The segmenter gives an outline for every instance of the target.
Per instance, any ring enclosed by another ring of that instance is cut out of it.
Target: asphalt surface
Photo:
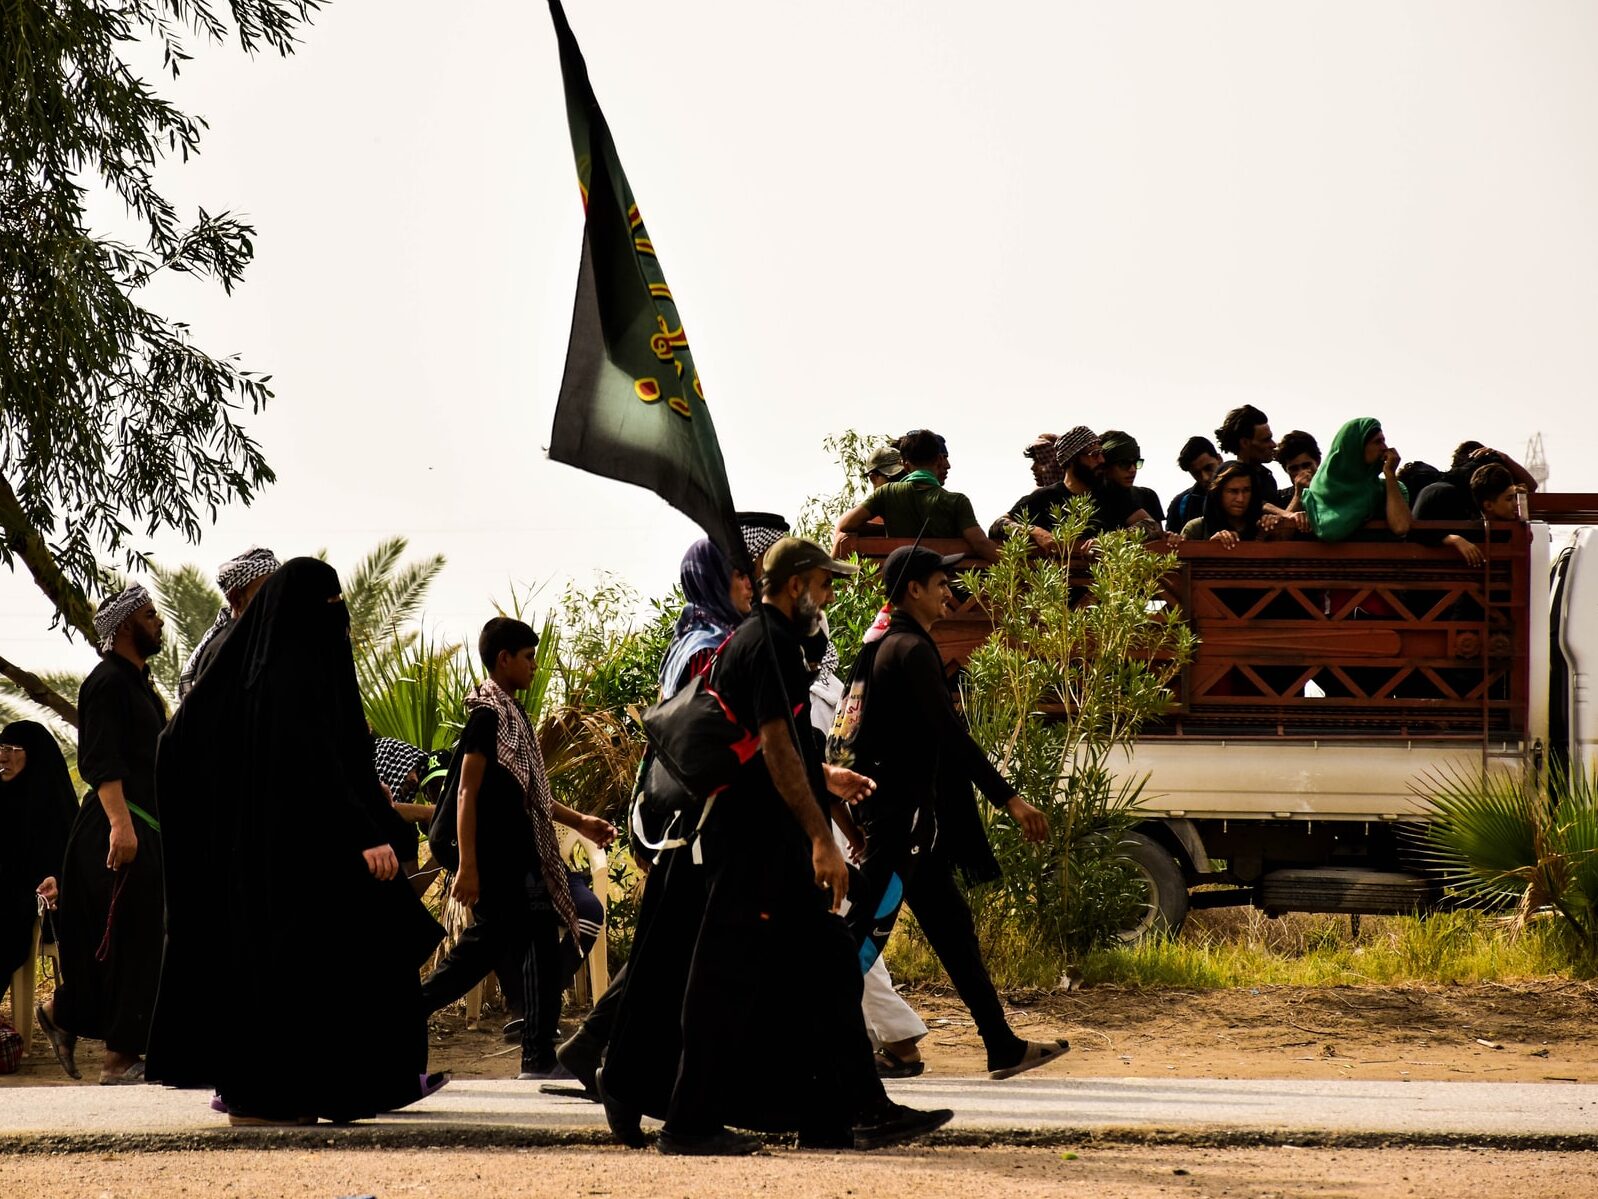
[[[983,1079],[929,1078],[889,1084],[894,1098],[917,1107],[951,1107],[957,1115],[944,1136],[957,1142],[1065,1143],[1083,1136],[1221,1143],[1292,1144],[1483,1144],[1598,1148],[1598,1085],[1461,1082],[1397,1082],[1152,1079],[1081,1079],[1040,1077],[994,1083]],[[372,1144],[553,1143],[602,1139],[604,1124],[601,1109],[582,1100],[542,1095],[531,1082],[462,1080],[404,1111],[348,1127],[322,1125],[302,1130],[230,1130],[225,1117],[210,1110],[208,1094],[155,1087],[58,1086],[0,1089],[0,1148],[72,1150],[115,1144],[153,1148],[215,1142],[219,1134],[272,1135],[282,1142]]]

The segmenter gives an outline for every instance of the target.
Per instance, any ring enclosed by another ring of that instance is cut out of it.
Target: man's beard
[[[1089,488],[1097,488],[1102,484],[1101,470],[1089,467],[1082,463],[1073,460],[1069,468],[1070,474],[1081,484]]]
[[[821,630],[822,606],[807,593],[797,597],[795,608],[795,617],[802,636],[811,638]]]
[[[135,650],[143,657],[147,659],[156,655],[162,647],[162,633],[158,631],[153,633],[140,626],[135,626],[132,630],[132,637]]]

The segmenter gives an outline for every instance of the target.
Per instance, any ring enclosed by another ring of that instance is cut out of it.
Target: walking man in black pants
[[[969,791],[971,783],[1019,824],[1028,841],[1043,842],[1049,834],[1046,816],[1017,795],[974,742],[954,706],[939,653],[929,633],[952,599],[948,576],[961,556],[943,557],[922,546],[908,546],[890,553],[882,571],[895,609],[885,636],[865,648],[832,739],[835,760],[878,781],[877,791],[854,808],[866,842],[861,881],[851,893],[848,920],[860,950],[860,965],[867,970],[884,948],[902,906],[907,903],[975,1021],[986,1048],[990,1078],[1002,1080],[1044,1064],[1067,1051],[1067,1041],[1027,1042],[1013,1032],[982,960],[971,914],[952,873],[957,860],[977,863],[988,878],[999,873]],[[837,754],[841,742],[850,752]]]

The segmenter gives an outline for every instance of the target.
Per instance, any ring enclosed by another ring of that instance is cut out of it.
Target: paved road
[[[1003,1134],[1140,1132],[1177,1135],[1205,1133],[1255,1134],[1266,1140],[1378,1134],[1424,1138],[1598,1137],[1598,1085],[1487,1083],[1044,1078],[994,1083],[977,1079],[919,1079],[890,1085],[896,1099],[921,1107],[947,1106],[955,1110],[954,1132]],[[225,1118],[209,1111],[207,1095],[152,1087],[65,1086],[0,1089],[0,1143],[38,1135],[100,1139],[127,1134],[156,1140],[199,1136],[226,1128]],[[467,1132],[546,1130],[571,1133],[603,1129],[602,1113],[592,1103],[540,1095],[532,1083],[474,1080],[457,1082],[411,1109],[357,1126],[369,1138],[386,1130],[405,1140]],[[347,1132],[322,1125],[317,1135],[342,1135]]]

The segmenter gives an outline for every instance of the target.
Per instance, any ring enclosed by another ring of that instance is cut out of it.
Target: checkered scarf
[[[110,652],[116,635],[126,620],[152,602],[149,593],[142,585],[133,584],[117,595],[106,600],[101,604],[93,619],[94,628],[101,652]]]
[[[1093,430],[1085,426],[1077,426],[1056,437],[1053,450],[1055,461],[1063,470],[1068,467],[1073,459],[1096,443],[1100,442],[1099,435]]]
[[[405,781],[413,770],[420,771],[420,767],[427,759],[427,755],[417,747],[397,739],[386,737],[377,737],[374,741],[374,761],[378,778],[389,790],[393,799],[399,799]]]
[[[758,566],[767,551],[788,532],[789,526],[784,519],[767,514],[739,513],[740,531],[745,547],[752,561]]]
[[[218,585],[225,595],[229,595],[256,579],[274,573],[281,565],[271,550],[258,547],[253,547],[236,558],[223,563],[219,566],[216,577]],[[233,621],[230,603],[224,603],[213,623],[196,645],[180,673],[178,692],[180,701],[184,700],[196,682],[199,662],[204,651]]]
[[[220,565],[216,577],[219,588],[228,596],[256,579],[273,573],[280,568],[280,563],[271,550],[260,547],[253,547],[239,556]]]
[[[534,830],[541,872],[555,908],[576,937],[580,936],[579,922],[552,821],[553,798],[540,745],[525,711],[493,678],[485,679],[465,696],[465,707],[469,713],[486,708],[497,716],[496,758],[522,788],[524,805]]]

